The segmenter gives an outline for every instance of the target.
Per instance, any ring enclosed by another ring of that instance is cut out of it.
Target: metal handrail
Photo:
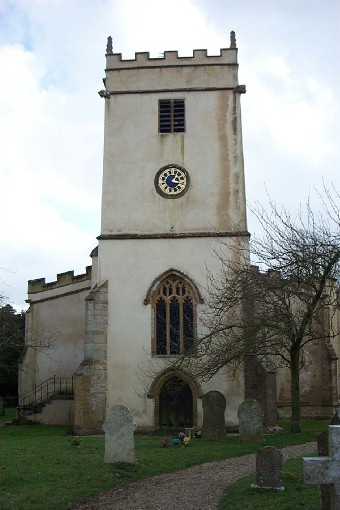
[[[54,396],[61,395],[73,395],[74,391],[73,387],[74,383],[73,376],[69,377],[58,377],[54,375],[54,376],[44,381],[38,385],[36,385],[25,393],[19,398],[18,409],[23,408],[32,407],[36,406],[45,402]]]

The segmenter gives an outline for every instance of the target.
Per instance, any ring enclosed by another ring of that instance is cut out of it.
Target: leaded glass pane
[[[154,353],[158,355],[177,355],[192,349],[194,342],[194,304],[192,298],[192,292],[189,286],[179,277],[172,275],[162,281],[156,293],[158,297],[155,303],[155,349]]]
[[[180,354],[180,319],[179,304],[176,299],[172,299],[170,303],[170,354]]]
[[[163,299],[159,299],[156,303],[156,354],[163,355],[167,354],[166,349],[166,304]]]
[[[183,323],[184,343],[184,352],[188,351],[192,348],[193,344],[193,320],[194,316],[193,311],[193,304],[191,300],[187,298],[183,304],[183,319],[184,325]]]

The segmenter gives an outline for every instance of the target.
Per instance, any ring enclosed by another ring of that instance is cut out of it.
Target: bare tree
[[[270,357],[289,368],[291,375],[291,398],[292,432],[301,431],[300,418],[300,372],[303,362],[303,353],[307,343],[322,341],[328,342],[338,334],[335,317],[339,298],[338,290],[340,251],[340,213],[338,192],[325,190],[320,198],[323,211],[314,215],[310,202],[295,218],[285,210],[280,210],[271,202],[267,209],[258,204],[252,209],[262,228],[262,235],[253,237],[250,247],[251,259],[254,265],[241,266],[224,259],[223,249],[217,254],[222,264],[222,270],[217,277],[209,275],[208,293],[209,299],[202,317],[203,334],[197,338],[193,349],[171,363],[186,369],[201,380],[208,380],[225,366],[237,369],[248,356]]]

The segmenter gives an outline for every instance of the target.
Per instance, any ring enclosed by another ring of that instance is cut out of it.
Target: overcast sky
[[[58,273],[73,269],[80,275],[91,262],[89,254],[96,245],[100,227],[104,100],[98,96],[104,75],[106,40],[112,34],[114,52],[122,53],[124,58],[133,58],[135,52],[148,51],[156,57],[165,50],[178,50],[180,55],[192,55],[192,49],[207,48],[209,54],[218,54],[220,48],[229,47],[229,32],[235,30],[239,55],[239,82],[247,85],[247,93],[241,97],[247,198],[250,203],[265,201],[266,189],[277,203],[292,209],[305,202],[310,190],[321,188],[323,180],[340,190],[339,146],[340,0],[30,0],[0,0],[0,182],[1,196],[0,269],[1,292],[17,308],[25,306],[27,280],[44,277],[52,282]],[[254,223],[249,216],[250,232]]]

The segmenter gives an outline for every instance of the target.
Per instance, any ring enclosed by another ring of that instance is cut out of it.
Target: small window
[[[185,132],[185,105],[183,99],[171,99],[167,100],[159,100],[159,133],[168,133]]]

